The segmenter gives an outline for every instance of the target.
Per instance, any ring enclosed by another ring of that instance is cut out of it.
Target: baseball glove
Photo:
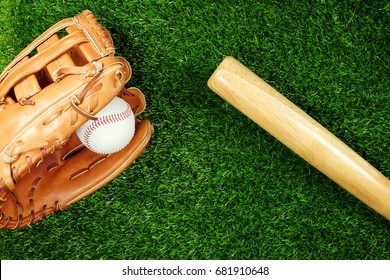
[[[130,65],[125,59],[114,55],[115,51],[112,39],[107,30],[102,27],[90,11],[85,11],[75,17],[62,20],[50,28],[23,50],[5,69],[0,78],[0,227],[11,229],[27,226],[57,211],[64,209],[100,188],[112,180],[133,162],[147,146],[153,131],[153,126],[149,121],[136,118],[145,110],[145,97],[138,88],[124,88],[131,75]],[[76,135],[76,129],[92,118],[117,96],[125,100],[133,110],[136,120],[135,134],[130,143],[123,149],[118,152],[107,155],[97,154],[85,148]]]

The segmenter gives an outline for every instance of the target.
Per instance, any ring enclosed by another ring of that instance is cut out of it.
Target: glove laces
[[[11,174],[12,178],[15,182],[19,181],[22,176],[23,175],[28,172],[34,167],[39,165],[47,154],[50,154],[59,149],[67,142],[67,138],[65,141],[56,140],[52,143],[49,141],[42,139],[37,139],[30,142],[24,143],[20,141],[15,144],[3,154],[2,158],[4,162],[10,164],[16,161],[20,155],[26,153],[39,149],[39,151],[33,158],[27,157],[24,165],[19,168],[11,168]],[[56,71],[56,75],[58,75],[58,81],[67,75],[72,74],[80,74],[82,79],[86,78],[92,75],[92,79],[86,84],[81,93],[77,95],[73,95],[70,101],[70,105],[67,106],[60,111],[54,113],[43,122],[44,125],[48,125],[62,114],[62,112],[71,106],[77,113],[88,119],[96,119],[96,117],[90,113],[83,110],[79,106],[83,101],[85,97],[99,90],[104,86],[100,83],[96,84],[100,76],[103,66],[101,62],[92,62],[93,67],[64,67],[60,68]],[[28,105],[34,105],[33,103]]]

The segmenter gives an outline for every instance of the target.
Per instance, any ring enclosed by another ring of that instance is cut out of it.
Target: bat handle
[[[383,216],[390,220],[390,181],[376,169],[334,135],[251,71],[233,57],[226,57],[208,80],[208,86],[216,93],[251,119],[293,151],[335,182],[358,198]]]

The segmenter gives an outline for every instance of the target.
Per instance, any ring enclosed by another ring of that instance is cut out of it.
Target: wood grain
[[[218,67],[208,81],[208,86],[220,96],[272,135],[297,154],[335,182],[386,218],[390,220],[390,181],[375,168],[325,128],[268,84],[233,57],[226,57]]]

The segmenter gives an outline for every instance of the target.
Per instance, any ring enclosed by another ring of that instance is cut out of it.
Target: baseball
[[[79,128],[77,129],[76,134],[84,145],[89,149],[100,154],[109,154],[117,152],[124,148],[130,142],[134,135],[135,131],[135,119],[134,114],[128,103],[119,97],[115,97],[109,104],[96,114],[97,119],[88,121]]]

